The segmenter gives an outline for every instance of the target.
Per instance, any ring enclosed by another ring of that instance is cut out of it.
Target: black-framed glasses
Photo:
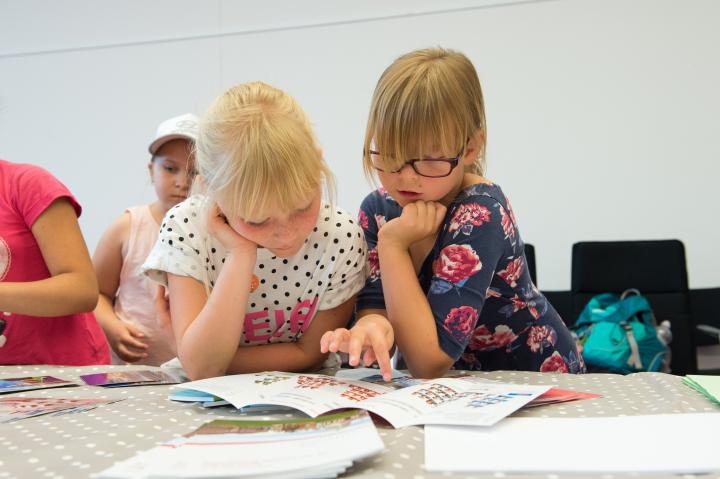
[[[464,151],[464,146],[454,158],[439,158],[409,159],[398,169],[391,171],[385,170],[377,166],[381,159],[381,154],[373,150],[368,151],[374,168],[380,172],[393,173],[399,173],[406,165],[410,165],[417,175],[432,178],[436,178],[445,177],[449,175],[455,167],[457,167]]]

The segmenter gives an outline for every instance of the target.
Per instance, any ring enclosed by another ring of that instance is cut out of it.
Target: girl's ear
[[[153,174],[153,163],[152,158],[147,165],[148,169],[149,177],[152,185],[154,183]]]
[[[484,133],[482,129],[478,129],[469,139],[465,149],[464,157],[463,158],[463,162],[465,165],[469,165],[473,164],[482,152],[485,146],[485,138]]]

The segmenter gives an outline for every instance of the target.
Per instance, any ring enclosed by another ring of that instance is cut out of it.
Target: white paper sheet
[[[530,473],[704,473],[720,471],[720,452],[716,440],[720,425],[720,413],[674,414],[597,418],[508,418],[490,428],[451,426],[425,426],[425,466],[428,471]]]

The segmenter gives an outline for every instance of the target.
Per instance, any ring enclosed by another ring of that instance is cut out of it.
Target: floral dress
[[[532,282],[526,264],[523,245],[511,206],[499,186],[492,184],[476,184],[463,189],[449,206],[434,245],[424,262],[418,275],[419,282],[428,299],[435,321],[440,348],[455,360],[454,369],[479,370],[519,370],[580,373],[586,370],[576,342],[558,314]],[[385,309],[377,249],[377,232],[386,222],[400,216],[403,208],[381,188],[367,196],[360,207],[359,222],[367,239],[369,276],[358,298],[357,309]]]

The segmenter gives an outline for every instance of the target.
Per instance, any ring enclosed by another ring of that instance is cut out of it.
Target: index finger
[[[389,382],[392,378],[392,369],[389,352],[389,347],[383,335],[370,335],[370,341],[379,367],[384,380]]]

